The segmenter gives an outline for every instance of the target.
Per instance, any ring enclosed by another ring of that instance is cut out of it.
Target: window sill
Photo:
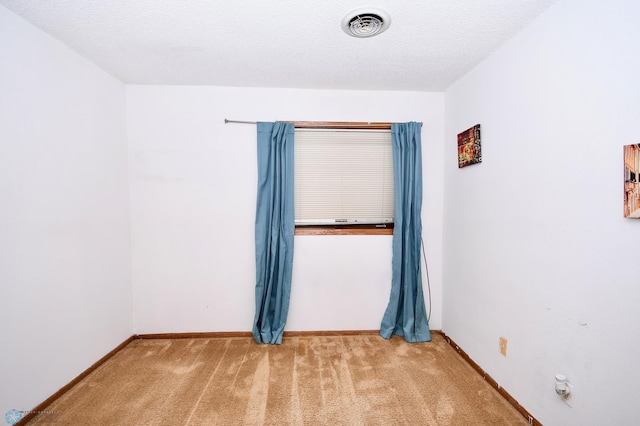
[[[393,235],[393,227],[380,228],[370,227],[363,227],[359,228],[355,227],[348,227],[340,226],[336,227],[322,226],[316,226],[312,227],[296,227],[293,235],[304,235],[302,236],[310,235]]]

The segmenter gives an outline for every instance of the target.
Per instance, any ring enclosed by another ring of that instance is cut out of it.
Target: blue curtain
[[[294,154],[293,148],[294,138],[294,124],[278,122],[274,123],[260,122],[257,124],[258,190],[255,229],[256,267],[256,310],[252,333],[257,343],[281,344],[289,307],[292,271],[294,240],[294,215],[293,192],[294,178],[293,170]]]
[[[392,261],[392,282],[390,299],[382,321],[380,335],[386,339],[390,338],[393,334],[403,336],[407,342],[420,342],[431,341],[431,337],[426,312],[422,284],[420,254],[422,226],[421,222],[422,186],[421,123],[412,122],[401,124],[391,124],[394,172],[395,210]]]

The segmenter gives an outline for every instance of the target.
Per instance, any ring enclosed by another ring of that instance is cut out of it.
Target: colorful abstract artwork
[[[640,144],[624,145],[624,216],[630,218],[640,218],[640,191],[639,187],[640,161]]]
[[[461,168],[474,164],[482,162],[481,145],[481,139],[480,124],[478,124],[457,135],[458,155],[458,167]]]

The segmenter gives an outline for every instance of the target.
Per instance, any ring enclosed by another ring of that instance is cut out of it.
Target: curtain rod
[[[295,128],[318,128],[341,129],[390,129],[392,122],[340,122],[318,121],[299,121],[277,120],[294,124]],[[230,120],[225,118],[225,124],[229,123],[250,124],[256,124],[256,121]]]
[[[225,124],[231,123],[248,124],[256,124],[256,121],[249,121],[233,120],[229,120],[225,118],[224,121]]]

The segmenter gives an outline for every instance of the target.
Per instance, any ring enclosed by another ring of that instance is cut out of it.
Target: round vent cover
[[[389,26],[391,21],[387,13],[378,9],[365,8],[367,9],[358,9],[351,12],[343,18],[341,26],[345,33],[358,38],[371,37],[379,34],[385,31]]]

